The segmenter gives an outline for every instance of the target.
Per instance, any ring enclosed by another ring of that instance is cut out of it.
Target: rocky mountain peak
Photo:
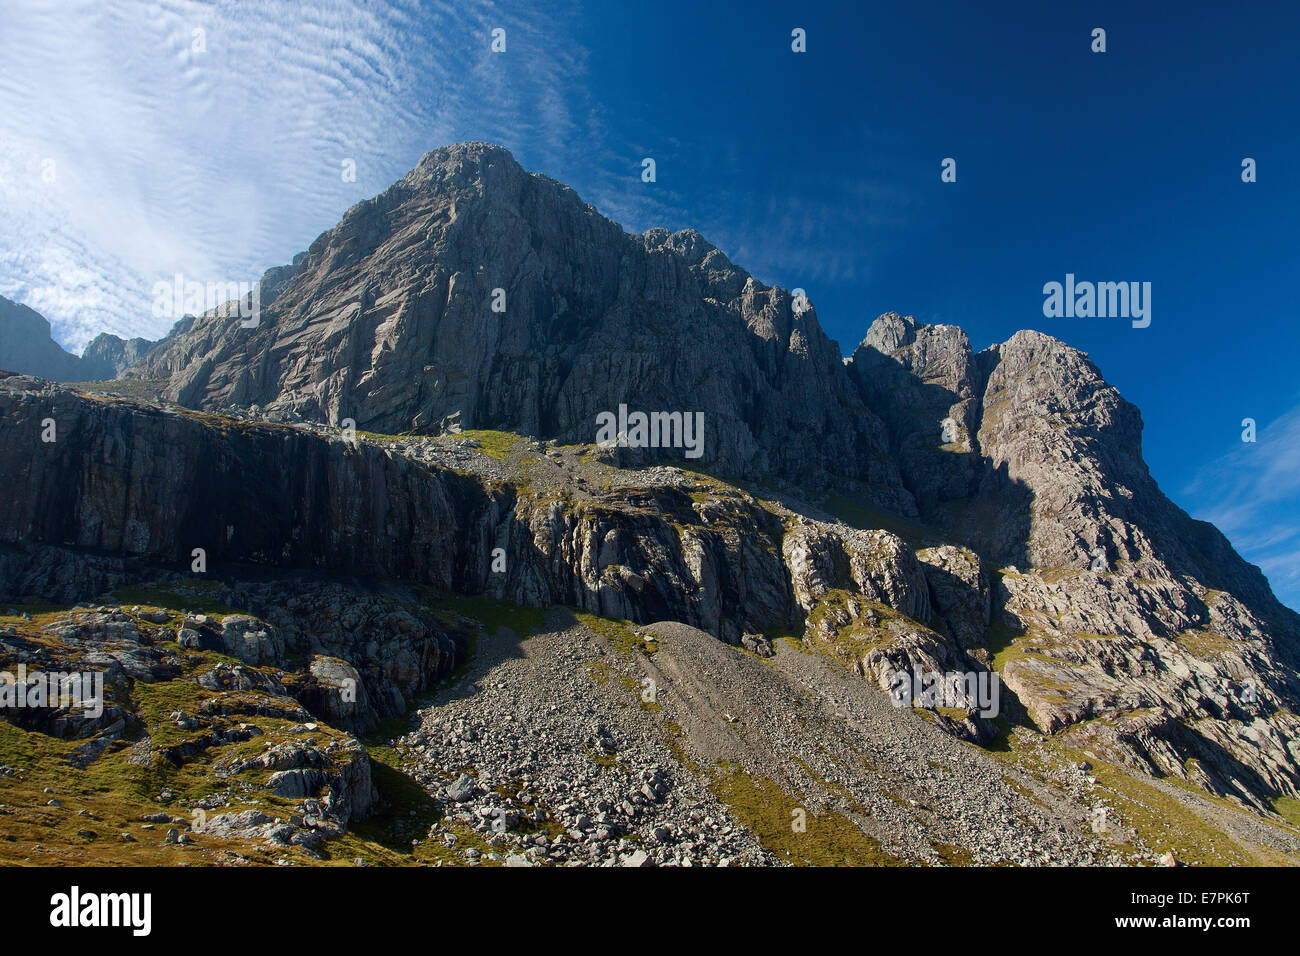
[[[916,323],[913,317],[904,317],[895,312],[889,312],[881,315],[874,321],[858,348],[873,348],[886,355],[894,355],[901,348],[915,341]]]
[[[123,339],[109,333],[101,333],[88,344],[80,357],[62,348],[53,338],[51,326],[47,319],[28,306],[0,297],[0,369],[33,375],[52,381],[97,381],[115,378],[147,353],[156,344],[142,338]]]
[[[571,651],[614,633],[617,646],[590,652],[633,668],[606,688],[641,687],[640,656],[673,660],[666,710],[695,746],[744,738],[755,755],[795,747],[783,775],[815,750],[760,722],[820,694],[851,736],[874,713],[865,744],[883,735],[917,768],[951,735],[986,744],[996,729],[989,709],[882,698],[902,674],[959,674],[1003,689],[1005,727],[1036,748],[1068,747],[1100,762],[1177,779],[1265,814],[1276,796],[1299,796],[1300,621],[1211,525],[1194,521],[1160,492],[1141,458],[1142,418],[1084,353],[1032,330],[975,354],[962,328],[881,314],[847,360],[822,330],[810,302],[752,277],[694,229],[628,235],[561,183],[523,170],[503,148],[470,142],[433,151],[392,188],[354,207],[289,265],[267,272],[255,324],[217,311],[183,319],[128,374],[167,381],[164,403],[0,372],[0,484],[36,488],[0,514],[0,596],[101,604],[47,625],[9,616],[28,639],[59,640],[66,661],[100,651],[106,633],[123,633],[140,680],[167,679],[161,645],[220,651],[256,668],[284,714],[319,716],[358,733],[378,728],[457,666],[470,642],[443,630],[452,617],[413,601],[417,589],[457,593],[468,615],[483,595],[548,611],[571,683],[542,692],[532,675],[502,697],[586,700],[590,682]],[[700,416],[700,458],[679,447],[597,447],[597,415],[631,411]],[[175,622],[161,610],[142,643],[136,597],[123,609],[115,588],[181,579],[189,569],[232,615]],[[365,795],[364,762],[338,760],[319,778],[271,778],[282,796],[325,786]],[[184,679],[209,693],[253,678],[203,665]],[[701,674],[730,693],[719,732],[691,730],[720,720],[718,698],[700,699]],[[601,706],[609,726],[650,711],[608,698]],[[102,342],[91,357],[113,366],[141,344]],[[565,757],[619,746],[595,727]],[[28,338],[49,334],[40,317],[7,305]],[[493,678],[461,699],[474,708],[505,684]],[[753,703],[788,671],[792,696]],[[459,769],[448,799],[469,800],[475,785]],[[998,781],[1008,765],[986,755],[990,769],[960,779]],[[500,752],[473,757],[475,767],[516,765]],[[454,735],[432,723],[426,757]],[[336,691],[341,680],[365,690],[350,701]],[[479,634],[479,650],[501,638],[495,625]],[[32,439],[52,419],[59,441]],[[565,802],[572,798],[570,763],[561,772]],[[982,828],[987,797],[971,799]],[[572,607],[606,619],[573,620]],[[928,839],[907,853],[934,854]],[[640,800],[660,799],[647,781]]]
[[[881,504],[908,513],[912,506],[879,447],[878,423],[861,405],[841,368],[838,348],[823,333],[811,308],[795,314],[790,293],[758,283],[694,230],[630,236],[560,183],[523,171],[504,148],[474,142],[432,151],[397,185],[348,211],[338,226],[317,238],[253,330],[218,315],[206,316],[156,349],[131,375],[169,378],[168,397],[194,407],[258,406],[271,415],[336,423],[349,418],[372,431],[438,433],[451,427],[499,428],[568,441],[593,441],[596,416],[630,402],[643,411],[693,411],[705,415],[707,435],[703,461],[734,475],[814,475],[849,470]],[[839,436],[836,450],[821,439],[827,432]]]
[[[79,364],[77,356],[65,351],[52,340],[50,323],[33,309],[0,296],[0,368],[34,374],[48,379],[65,381],[74,379]]]
[[[721,251],[696,230],[688,228],[671,233],[661,227],[649,229],[642,235],[642,239],[648,249],[663,249],[677,256],[690,267],[705,272],[731,272],[738,271]]]
[[[525,171],[503,147],[465,143],[430,151],[397,185],[353,208],[275,279],[275,289],[253,330],[221,316],[203,316],[171,335],[130,374],[169,378],[168,397],[198,408],[252,407],[269,418],[338,424],[348,418],[367,431],[437,434],[457,427],[502,429],[565,442],[593,442],[596,417],[625,405],[644,411],[699,411],[706,425],[702,464],[726,476],[794,483],[807,490],[849,485],[871,506],[925,522],[996,560],[1021,567],[1087,567],[1101,548],[1110,562],[1162,562],[1263,594],[1257,572],[1235,559],[1209,562],[1197,555],[1231,553],[1222,537],[1189,549],[1193,522],[1160,493],[1141,458],[1141,418],[1084,354],[1043,333],[1027,330],[977,355],[958,326],[925,324],[893,311],[878,317],[848,360],[822,331],[813,308],[797,309],[791,292],[758,282],[694,229],[628,235],[561,183]],[[628,461],[682,461],[680,449],[620,450]]]

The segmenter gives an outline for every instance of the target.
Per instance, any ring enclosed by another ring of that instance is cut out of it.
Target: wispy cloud
[[[769,159],[762,150],[747,149],[730,138],[694,142],[689,153],[673,136],[647,119],[639,123],[645,142],[619,144],[606,138],[584,185],[584,197],[630,231],[639,232],[653,226],[698,229],[735,263],[766,283],[813,286],[816,282],[869,283],[876,236],[914,229],[920,197],[885,160],[873,160],[882,139],[871,131],[854,130],[863,159],[854,176],[830,175],[813,163],[795,177],[772,178]],[[648,185],[640,183],[640,160],[649,155],[658,162],[659,181]],[[682,185],[687,178],[694,202],[686,202]]]
[[[0,41],[0,187],[0,293],[27,303],[50,318],[59,341],[78,349],[98,331],[160,336],[171,322],[150,314],[152,284],[178,272],[203,281],[249,281],[302,249],[354,202],[383,190],[430,148],[466,139],[491,139],[543,164],[564,154],[585,116],[582,49],[556,40],[555,29],[572,14],[564,3],[507,12],[494,3],[328,2],[309,4],[280,0],[239,5],[176,0],[67,1],[8,0]],[[507,54],[491,53],[491,30],[507,30]],[[356,162],[356,182],[343,181],[343,160]]]
[[[1193,503],[1194,516],[1215,524],[1247,559],[1261,567],[1279,598],[1291,607],[1300,608],[1300,403],[1280,417],[1258,430],[1256,443],[1243,442],[1200,470],[1185,492],[1185,499]]]
[[[572,184],[586,200],[630,230],[695,227],[761,280],[795,285],[864,280],[872,258],[863,246],[877,225],[906,223],[907,193],[876,168],[848,180],[829,180],[814,164],[798,182],[767,181],[767,158],[728,139],[683,144],[668,117],[640,116],[628,124],[622,107],[591,94],[578,0],[561,0],[538,7],[484,0],[363,2],[274,0],[245,4],[191,0],[64,0],[7,0],[0,45],[0,258],[0,293],[45,313],[59,342],[77,350],[99,331],[158,337],[173,319],[151,315],[153,285],[178,273],[201,282],[248,282],[305,248],[351,205],[397,181],[429,148],[476,138],[503,144],[527,167]],[[659,182],[641,183],[641,159],[656,158]],[[492,30],[506,30],[506,53],[491,52]],[[355,162],[355,182],[342,178],[343,161]]]

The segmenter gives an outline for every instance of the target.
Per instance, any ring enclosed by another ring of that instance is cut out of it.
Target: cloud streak
[[[237,6],[180,0],[46,3],[20,0],[6,4],[0,56],[0,230],[12,240],[0,247],[0,294],[25,302],[50,318],[57,340],[77,350],[99,331],[159,336],[171,321],[151,315],[152,285],[179,272],[200,281],[250,281],[304,248],[354,203],[398,180],[429,148],[469,138],[491,139],[540,161],[554,161],[566,151],[585,112],[582,51],[547,34],[568,15],[563,3],[543,12],[508,13],[491,4],[261,2]],[[507,54],[490,53],[491,29],[507,29]],[[356,182],[343,181],[343,160],[356,163]]]
[[[1300,403],[1258,432],[1256,443],[1243,443],[1201,469],[1185,491],[1186,499],[1192,503],[1195,517],[1214,523],[1246,558],[1262,568],[1280,600],[1294,608],[1300,607],[1300,530],[1294,522],[1300,510]]]
[[[99,331],[159,338],[173,319],[152,315],[153,285],[177,275],[204,283],[253,282],[268,268],[289,261],[356,202],[381,192],[436,146],[477,139],[503,144],[527,167],[572,184],[587,201],[630,230],[694,227],[764,281],[806,285],[863,279],[871,258],[842,238],[906,223],[907,193],[872,169],[851,181],[829,181],[814,167],[801,182],[770,182],[757,189],[732,185],[766,177],[764,158],[723,139],[682,144],[663,118],[624,115],[591,93],[580,5],[564,0],[537,9],[487,2],[454,3],[266,0],[245,4],[168,0],[70,0],[56,5],[36,0],[10,0],[0,47],[0,235],[0,291],[49,317],[56,340],[77,351]],[[659,182],[642,184],[640,161],[649,155],[658,161]],[[506,29],[507,51],[491,52],[492,29]],[[355,182],[342,178],[344,160],[355,162]]]

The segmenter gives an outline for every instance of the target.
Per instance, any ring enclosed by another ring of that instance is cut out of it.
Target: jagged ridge
[[[763,286],[692,231],[628,236],[555,181],[526,173],[498,146],[470,144],[430,152],[402,182],[351,211],[269,284],[256,330],[214,313],[183,322],[129,374],[169,380],[167,396],[184,405],[267,418],[430,434],[486,425],[574,444],[592,441],[595,415],[630,400],[637,408],[703,410],[709,429],[705,464],[716,474],[766,483],[771,499],[715,488],[645,487],[645,474],[592,496],[582,482],[531,494],[529,473],[483,481],[431,466],[428,450],[308,439],[301,431],[197,422],[172,412],[104,407],[24,381],[8,381],[5,412],[20,424],[4,461],[43,490],[12,511],[0,539],[25,546],[74,545],[165,562],[182,561],[197,537],[221,560],[354,570],[504,596],[528,604],[568,603],[637,621],[679,620],[755,647],[761,630],[793,629],[878,683],[909,666],[997,668],[1037,726],[1136,767],[1182,777],[1262,806],[1271,795],[1296,792],[1297,619],[1213,527],[1192,520],[1160,493],[1141,459],[1141,418],[1082,353],[1033,331],[976,355],[962,330],[883,315],[848,361],[785,290]],[[784,489],[827,504],[836,493],[858,508],[856,532],[809,504],[773,505]],[[46,415],[71,425],[70,439],[32,455],[30,436]],[[35,588],[33,553],[19,551],[3,578]],[[505,547],[511,570],[496,578],[486,570],[491,547]],[[621,448],[612,460],[625,467],[653,460]],[[492,289],[506,290],[506,313],[491,311]]]

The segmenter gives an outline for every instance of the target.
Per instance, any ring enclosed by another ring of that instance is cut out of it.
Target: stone
[[[448,788],[447,793],[449,798],[458,803],[465,803],[471,799],[476,789],[473,779],[469,775],[462,773]]]

